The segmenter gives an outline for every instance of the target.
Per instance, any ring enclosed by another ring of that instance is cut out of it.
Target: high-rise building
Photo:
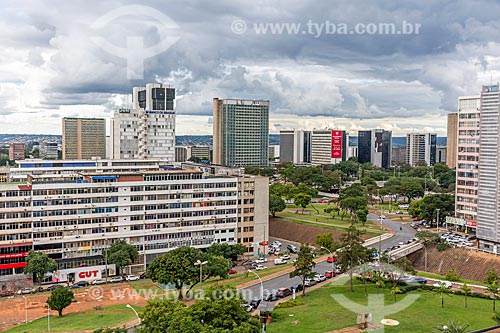
[[[188,151],[187,146],[176,146],[175,149],[175,162],[184,162],[188,160]]]
[[[111,123],[111,129],[113,141],[113,157],[116,159],[161,159],[167,162],[175,162],[175,89],[169,85],[158,83],[150,83],[143,87],[134,87],[132,97],[133,104],[131,109],[123,108],[115,111],[114,118]]]
[[[311,163],[311,132],[302,130],[280,130],[280,147],[279,152],[280,162],[290,162],[296,164],[307,163]]]
[[[269,125],[269,100],[263,100],[221,99],[213,98],[213,163],[226,166],[263,166],[268,165]]]
[[[95,157],[102,158],[106,158],[106,124],[105,119],[97,118],[62,118],[62,157],[64,160],[77,159],[90,159]]]
[[[457,139],[458,113],[450,113],[447,117],[447,149],[446,164],[451,168],[456,168],[457,158]]]
[[[11,142],[9,146],[9,159],[12,160],[21,160],[25,158],[25,147],[24,143],[20,142]]]
[[[45,159],[58,159],[59,155],[58,153],[59,149],[59,146],[57,142],[45,142],[45,141],[41,143],[39,153],[40,151],[40,158]]]
[[[197,158],[201,160],[209,161],[210,159],[210,155],[211,147],[209,146],[189,146],[188,149],[188,159],[192,157],[193,158]]]
[[[437,134],[427,133],[408,133],[406,140],[406,163],[414,167],[418,165],[425,162],[425,165],[429,166],[433,166],[436,162],[436,148]]]
[[[407,163],[406,152],[406,147],[393,147],[392,150],[392,161],[400,163]]]
[[[464,96],[458,98],[458,110],[457,151],[456,156],[457,160],[456,169],[456,177],[455,216],[459,219],[455,220],[462,226],[475,229],[477,225],[478,195],[479,165],[480,143],[480,110],[481,96]]]
[[[500,215],[499,196],[500,186],[499,171],[499,148],[500,144],[498,135],[500,114],[499,110],[500,102],[500,93],[499,84],[482,87],[480,106],[480,138],[479,161],[478,216],[477,225],[477,237],[479,240],[479,247],[484,250],[495,253],[499,253],[498,248],[500,241],[500,230],[499,219]]]
[[[436,163],[446,164],[447,152],[447,147],[445,146],[437,146],[436,151]]]
[[[348,149],[348,134],[344,131],[327,129],[329,130],[313,130],[311,137],[311,163],[319,165],[324,164],[335,164],[342,161],[347,161],[349,152]]]
[[[388,131],[380,129],[373,129],[375,130],[358,131],[358,162],[363,163],[370,163],[381,168],[388,169],[391,167],[392,157],[392,131]]]

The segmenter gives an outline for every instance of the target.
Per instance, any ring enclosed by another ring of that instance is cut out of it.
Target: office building
[[[427,133],[411,133],[407,134],[406,141],[406,163],[409,165],[414,167],[420,165],[433,166],[436,162],[436,148],[437,134]]]
[[[25,158],[25,147],[24,143],[18,142],[14,142],[9,144],[9,159],[12,160],[21,160]]]
[[[436,163],[446,164],[447,152],[447,147],[445,146],[437,146],[436,151]]]
[[[480,143],[480,108],[481,96],[464,96],[458,98],[457,151],[456,156],[457,160],[456,169],[455,211],[456,221],[463,227],[471,228],[475,229],[477,225],[478,196],[479,165]]]
[[[480,123],[479,176],[477,226],[477,237],[479,241],[479,248],[489,252],[498,253],[498,244],[500,243],[499,206],[499,194],[500,189],[499,172],[499,138],[498,134],[500,113],[499,114],[500,98],[500,93],[499,84],[482,87],[480,102]],[[475,139],[471,139],[469,148],[473,151]],[[464,140],[464,144],[470,141]]]
[[[175,162],[184,162],[188,160],[188,147],[186,146],[176,146],[175,149]]]
[[[220,99],[214,97],[213,102],[213,163],[218,165],[229,166],[268,166],[269,129],[269,100]]]
[[[105,119],[93,118],[62,118],[62,157],[64,160],[79,159],[106,158],[106,123]]]
[[[327,164],[335,164],[342,161],[346,161],[348,158],[348,136],[345,131],[335,130],[327,129],[329,130],[313,130],[311,137],[311,163],[316,165]]]
[[[42,142],[39,149],[40,157],[40,158],[45,159],[58,159],[59,157],[59,146],[57,142]]]
[[[392,131],[388,131],[380,129],[373,129],[375,130],[358,131],[358,162],[363,163],[370,163],[378,167],[386,169],[391,168],[392,156]]]
[[[447,117],[447,149],[446,164],[451,168],[456,168],[457,158],[457,139],[458,113],[450,113]]]
[[[407,163],[406,152],[406,147],[393,147],[392,150],[392,161],[395,162],[402,164],[403,163]]]
[[[158,83],[150,83],[143,87],[134,87],[132,97],[133,104],[131,109],[125,108],[119,109],[115,111],[113,120],[111,122],[111,133],[113,144],[113,157],[116,159],[159,159],[169,162],[175,162],[175,89],[169,85]]]
[[[280,162],[290,162],[296,164],[311,163],[311,150],[312,146],[311,139],[311,131],[297,130],[280,130],[280,137],[279,154]]]
[[[211,147],[209,146],[189,146],[188,149],[188,159],[190,158],[194,158],[206,161],[210,161],[210,157]]]
[[[356,146],[349,146],[348,149],[348,159],[353,158],[357,160],[358,156],[358,147]]]

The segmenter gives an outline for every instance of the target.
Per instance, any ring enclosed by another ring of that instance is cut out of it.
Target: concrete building
[[[499,206],[499,193],[500,189],[499,168],[499,149],[500,145],[498,133],[500,114],[499,110],[500,102],[500,93],[499,84],[482,87],[480,102],[480,128],[479,173],[478,188],[477,237],[479,240],[479,247],[484,250],[489,252],[498,253],[498,244],[500,243]],[[463,144],[470,144],[470,150],[474,150],[476,141],[473,137],[469,140],[463,138]],[[471,186],[474,181],[466,180],[471,182]],[[474,170],[472,169],[466,171],[469,172]]]
[[[267,166],[269,161],[268,158],[269,134],[269,100],[263,100],[221,99],[213,98],[213,163],[218,165],[229,166]]]
[[[40,154],[40,158],[45,159],[58,159],[59,157],[58,150],[59,152],[59,146],[57,142],[42,142],[39,149]]]
[[[451,168],[456,168],[457,158],[457,137],[458,131],[457,133],[458,119],[458,113],[450,113],[447,117],[447,149],[446,164]]]
[[[66,160],[77,159],[90,159],[95,157],[102,158],[106,158],[106,123],[105,119],[97,118],[62,118],[62,159]]]
[[[176,146],[175,149],[175,162],[184,162],[188,160],[188,147],[186,146]]]
[[[436,150],[437,134],[427,133],[408,133],[406,139],[406,163],[411,166],[415,167],[420,163],[424,163],[428,166],[433,166],[436,162]]]
[[[329,129],[327,130],[313,130],[311,137],[311,163],[316,165],[327,164],[335,164],[348,159],[348,143],[349,139],[346,131],[334,130]]]
[[[437,146],[436,149],[436,163],[439,163],[446,164],[447,151],[447,147],[445,146]]]
[[[9,144],[9,159],[12,160],[21,160],[25,158],[25,147],[24,143],[20,142],[14,142]]]
[[[480,108],[481,96],[464,96],[458,98],[458,106],[457,149],[456,180],[455,215],[462,226],[466,226],[472,228],[476,228],[477,224],[478,196],[479,165],[480,143]]]
[[[356,146],[349,146],[348,149],[348,159],[353,158],[357,159],[358,157],[358,147]]]
[[[392,161],[400,163],[407,163],[406,152],[406,147],[393,147],[392,150]]]
[[[280,162],[290,162],[296,164],[311,163],[311,151],[312,147],[311,138],[311,131],[297,130],[280,130],[280,147],[279,151]]]
[[[211,147],[209,146],[189,146],[188,149],[188,159],[192,157],[201,159],[202,160],[208,161],[210,160],[211,152]]]
[[[113,139],[113,157],[116,159],[161,159],[168,162],[175,162],[175,89],[169,85],[158,83],[150,83],[143,87],[134,87],[132,97],[133,104],[131,109],[124,108],[115,111],[114,117],[111,123],[111,135]]]
[[[358,134],[358,162],[363,163],[370,163],[381,168],[387,169],[391,168],[392,156],[392,131],[388,131],[380,129],[373,129],[375,130],[359,131]]]

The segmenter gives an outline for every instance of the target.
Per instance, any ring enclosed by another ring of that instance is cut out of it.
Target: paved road
[[[399,242],[404,242],[414,237],[416,233],[414,229],[410,227],[410,222],[406,223],[395,222],[389,219],[383,219],[382,223],[384,227],[387,227],[391,229],[395,232],[394,236],[388,239],[382,241],[381,248],[383,252],[383,250],[399,244]],[[372,221],[377,224],[380,224],[380,219],[378,215],[371,213],[368,216],[368,220]],[[378,250],[379,246],[379,243],[376,243],[371,246]]]

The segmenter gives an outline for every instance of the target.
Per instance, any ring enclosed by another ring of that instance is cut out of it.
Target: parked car
[[[253,307],[249,304],[245,303],[241,303],[240,306],[246,310],[246,312],[251,312],[253,311]]]
[[[114,283],[123,282],[123,280],[122,276],[116,276],[112,277],[109,281],[110,283]]]
[[[427,283],[427,279],[418,276],[414,276],[404,280],[407,284],[425,284]]]
[[[272,246],[278,245],[276,246],[279,247],[283,244],[281,242],[276,240],[276,242],[275,240],[272,244]]]
[[[267,262],[267,259],[265,258],[260,258],[256,260],[255,259],[255,263],[259,264]]]
[[[1,290],[0,293],[0,298],[3,297],[11,297],[15,295],[15,292],[14,291],[6,290]]]
[[[335,257],[329,256],[327,259],[327,263],[333,263],[337,261],[337,258]]]
[[[433,287],[441,288],[440,287],[444,285],[447,288],[451,289],[452,287],[452,283],[448,281],[439,281],[435,283],[434,282]]]
[[[33,288],[29,287],[25,287],[23,288],[19,290],[18,290],[17,294],[21,295],[24,294],[32,294],[36,292],[37,291]]]
[[[59,284],[55,284],[50,286],[49,286],[44,290],[48,291],[52,291],[59,287],[63,287],[63,286]]]
[[[262,270],[267,269],[267,266],[260,265],[256,265],[258,266],[254,269],[257,270]]]
[[[238,272],[234,269],[232,269],[228,271],[228,274],[231,275],[235,274]]]
[[[270,302],[272,301],[276,301],[278,299],[278,295],[275,293],[270,293],[268,294],[264,297],[264,301]]]
[[[287,263],[286,260],[285,260],[281,258],[276,258],[278,259],[274,259],[274,264],[277,265],[285,264]]]
[[[107,283],[107,281],[103,279],[95,279],[97,280],[93,280],[91,283],[92,285],[96,285],[105,284]]]
[[[146,279],[147,277],[146,272],[143,272],[143,273],[139,275],[140,279]]]
[[[253,298],[249,304],[249,305],[253,307],[252,308],[256,309],[259,305],[261,301],[261,299],[259,298]]]
[[[306,278],[304,282],[304,285],[307,287],[313,286],[317,284],[317,280],[316,282],[315,280],[310,278]]]
[[[290,288],[292,291],[295,290],[295,292],[299,292],[303,290],[304,287],[303,284],[298,284],[298,285],[290,287]]]
[[[244,261],[242,264],[243,266],[252,265],[254,262],[251,260],[246,260],[248,261]]]
[[[292,295],[292,290],[291,290],[288,288],[279,288],[276,294],[277,297],[282,298]]]
[[[139,276],[133,275],[127,275],[126,278],[127,281],[136,281],[140,279]]]
[[[67,288],[70,289],[78,289],[82,288],[82,286],[77,284],[72,284],[74,285],[71,285]]]
[[[297,247],[291,244],[289,244],[288,243],[287,248],[291,253],[297,253],[298,251]]]
[[[336,276],[336,273],[332,271],[325,271],[324,275],[326,279],[327,278],[332,278]]]
[[[290,260],[290,255],[286,254],[284,256],[283,254],[280,258],[283,260]]]
[[[322,282],[326,280],[326,277],[324,275],[320,274],[316,274],[314,278],[314,280],[318,282]]]

